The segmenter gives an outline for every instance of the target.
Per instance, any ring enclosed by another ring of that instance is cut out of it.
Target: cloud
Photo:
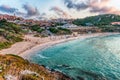
[[[93,12],[103,14],[105,13],[114,14],[120,14],[120,10],[114,7],[108,7],[107,4],[109,4],[110,0],[101,0],[100,2],[95,0],[93,0],[90,5],[91,9],[90,8],[90,12],[95,13]]]
[[[32,6],[28,4],[24,4],[23,7],[26,11],[27,13],[27,17],[38,16],[40,14],[37,8]]]
[[[71,17],[68,13],[64,11],[60,8],[55,6],[56,7],[52,7],[50,10],[50,11],[54,11],[59,17],[66,18],[70,18]]]
[[[1,5],[0,7],[0,11],[8,13],[13,13],[17,11],[19,9],[13,8],[12,8],[9,6],[5,5]]]
[[[120,10],[114,7],[106,6],[109,4],[110,0],[86,0],[86,2],[80,2],[81,1],[79,0],[79,2],[77,2],[77,4],[74,0],[74,2],[71,0],[64,0],[64,4],[68,7],[66,8],[72,9],[76,9],[78,11],[82,10],[89,9],[91,13],[96,13],[103,14],[107,13],[112,14],[120,14]]]
[[[37,18],[40,20],[45,20],[47,15],[46,13],[44,13],[40,14],[41,15]]]
[[[14,13],[18,16],[19,16],[23,17],[26,16],[26,13],[18,11],[17,11]]]
[[[72,8],[77,10],[81,10],[85,9],[89,7],[86,3],[82,2],[84,3],[75,3],[71,0],[64,0],[64,4],[70,9],[72,9]]]
[[[11,14],[15,13],[16,15],[23,16],[26,14],[22,12],[20,12],[17,8],[13,8],[9,6],[5,5],[1,5],[0,7],[0,11],[5,12],[9,14],[9,13],[13,13]]]

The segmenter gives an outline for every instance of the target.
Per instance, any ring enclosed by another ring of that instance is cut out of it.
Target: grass
[[[1,42],[0,45],[0,50],[3,49],[11,47],[12,43],[8,42]]]
[[[8,55],[0,55],[0,69],[2,69],[2,72],[0,74],[0,80],[2,80],[3,77],[3,80],[6,80],[4,79],[5,75],[6,75],[8,74],[14,76],[20,77],[22,78],[17,80],[42,80],[43,77],[44,79],[45,80],[70,80],[69,78],[64,76],[63,74],[54,72],[51,72],[43,67],[44,66],[40,66],[36,64],[31,63],[27,60],[23,59],[23,58],[16,55],[10,54],[6,54]],[[23,70],[28,70],[34,72],[38,74],[38,76],[37,76],[34,74],[21,74],[21,71],[25,71]]]
[[[50,32],[51,32],[58,35],[69,34],[73,33],[69,30],[64,28],[59,28],[61,27],[57,28],[56,28],[52,27],[54,28],[49,28]]]
[[[0,20],[0,36],[4,38],[6,40],[4,42],[0,41],[0,50],[3,49],[8,48],[13,44],[17,42],[19,42],[23,40],[22,38],[23,32],[20,26],[14,23],[8,22],[5,20]]]

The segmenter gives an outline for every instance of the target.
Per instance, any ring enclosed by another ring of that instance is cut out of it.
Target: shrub
[[[45,30],[43,29],[41,29],[39,25],[34,25],[30,27],[31,30],[36,31],[39,33],[40,33]]]
[[[5,48],[9,48],[12,44],[13,43],[7,42],[1,42],[0,45],[0,50]]]
[[[59,32],[59,30],[55,28],[49,28],[50,32],[55,33],[55,34]]]
[[[21,79],[22,80],[43,80],[33,75],[27,74],[25,75],[23,75]]]

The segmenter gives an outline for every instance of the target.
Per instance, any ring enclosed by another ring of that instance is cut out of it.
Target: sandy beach
[[[0,54],[13,54],[21,56],[25,58],[26,56],[30,54],[35,52],[36,51],[46,48],[47,48],[56,44],[65,42],[77,39],[82,39],[80,40],[92,37],[103,36],[105,36],[115,34],[120,34],[118,33],[95,33],[93,34],[83,34],[79,35],[76,37],[75,37],[71,35],[64,36],[66,35],[62,36],[56,36],[48,37],[44,38],[34,37],[31,35],[25,35],[24,40],[24,41],[16,43],[9,48],[8,49],[4,49],[0,51]]]

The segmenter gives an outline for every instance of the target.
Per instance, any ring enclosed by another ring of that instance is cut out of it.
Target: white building
[[[67,28],[75,28],[79,27],[73,24],[65,24],[62,26],[58,26],[56,27]]]

